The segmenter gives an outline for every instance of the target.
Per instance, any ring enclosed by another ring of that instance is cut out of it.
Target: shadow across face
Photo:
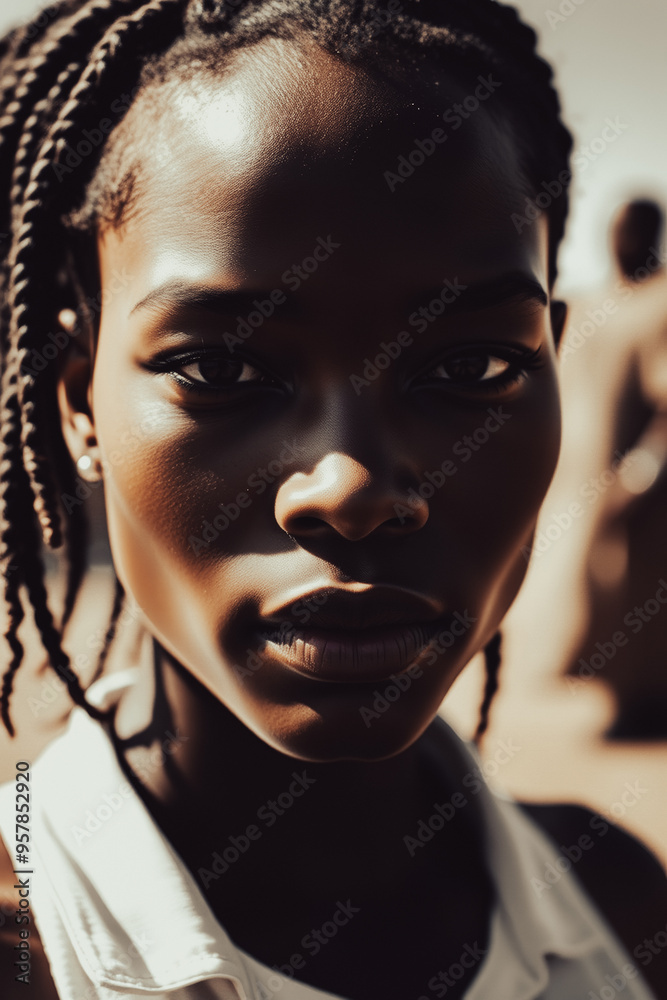
[[[452,79],[428,90],[390,84],[305,43],[269,40],[234,54],[220,79],[204,71],[176,90],[153,93],[154,140],[141,163],[132,203],[122,226],[99,235],[102,287],[122,268],[132,279],[104,305],[92,383],[90,427],[103,462],[111,546],[119,578],[143,609],[153,633],[166,650],[263,740],[280,750],[309,759],[379,758],[400,752],[425,729],[458,672],[494,631],[520,584],[537,512],[555,467],[560,431],[548,291],[547,230],[543,217],[517,231],[511,216],[524,208],[527,192],[518,156],[500,115],[492,113],[493,79],[479,79],[471,93]],[[362,708],[396,677],[404,679],[401,698],[377,725],[367,726]],[[137,129],[147,109],[140,98],[124,124]]]

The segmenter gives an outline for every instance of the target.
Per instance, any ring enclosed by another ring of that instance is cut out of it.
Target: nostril
[[[313,516],[298,516],[290,519],[289,524],[289,533],[293,535],[311,535],[322,532],[324,530],[332,530],[328,524],[320,518]]]

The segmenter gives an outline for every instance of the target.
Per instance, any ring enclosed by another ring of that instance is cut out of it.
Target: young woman
[[[2,693],[4,723],[11,728],[11,686],[23,654],[16,634],[28,601],[52,666],[67,683],[75,705],[69,729],[30,768],[30,904],[55,990],[65,1000],[127,996],[382,1000],[430,997],[574,1000],[618,989],[637,1000],[652,996],[640,973],[549,840],[512,804],[495,800],[481,782],[473,755],[435,715],[450,685],[474,653],[486,645],[490,671],[484,714],[495,685],[499,625],[524,576],[524,556],[560,447],[554,347],[565,313],[551,298],[567,195],[534,203],[544,184],[567,176],[570,145],[547,65],[535,55],[535,36],[508,7],[485,1],[376,4],[362,0],[64,0],[45,25],[19,30],[6,41],[3,82],[9,103],[2,123],[5,259],[2,538],[11,656]],[[149,653],[83,692],[47,606],[35,524],[49,547],[64,545],[71,561],[64,623],[76,600],[83,554],[77,486],[101,479],[118,588],[140,607]],[[15,784],[3,788],[0,826],[13,853]],[[591,827],[592,856],[602,865],[608,843]]]

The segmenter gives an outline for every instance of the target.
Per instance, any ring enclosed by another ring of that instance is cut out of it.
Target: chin
[[[313,763],[360,762],[382,761],[397,756],[410,747],[422,734],[434,717],[435,712],[420,721],[412,713],[409,718],[398,707],[393,716],[381,717],[366,725],[357,712],[356,718],[348,713],[328,713],[326,718],[310,706],[303,705],[281,710],[279,720],[274,716],[270,721],[263,718],[259,724],[251,727],[262,740],[280,752],[297,759]]]

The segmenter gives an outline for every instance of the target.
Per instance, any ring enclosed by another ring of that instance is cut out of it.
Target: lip
[[[322,630],[297,630],[289,632],[258,630],[256,635],[269,651],[285,665],[308,677],[335,683],[364,683],[386,680],[392,675],[404,672],[442,627],[442,621],[354,631]]]
[[[255,634],[266,651],[286,666],[305,676],[323,681],[342,683],[361,683],[384,680],[407,669],[443,626],[443,610],[439,603],[413,592],[385,586],[367,588],[363,591],[351,591],[338,588],[325,588],[301,595],[262,617]]]

